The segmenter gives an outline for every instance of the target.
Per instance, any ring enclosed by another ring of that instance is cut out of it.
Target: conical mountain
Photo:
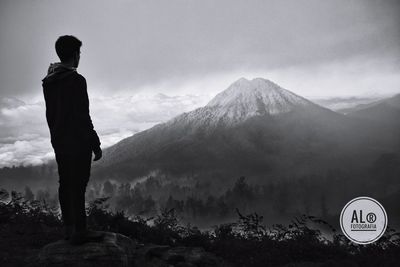
[[[332,157],[337,158],[358,146],[359,142],[348,118],[344,115],[333,112],[289,91],[266,79],[258,78],[251,80],[241,78],[211,100],[206,106],[180,115],[166,122],[127,138],[106,150],[101,164],[95,164],[93,174],[97,177],[130,180],[145,176],[154,171],[175,175],[199,174],[210,175],[215,172],[236,175],[261,175],[276,173],[286,173],[290,170],[296,170],[299,174],[309,172],[316,163],[322,168],[331,167],[342,162],[332,161]]]

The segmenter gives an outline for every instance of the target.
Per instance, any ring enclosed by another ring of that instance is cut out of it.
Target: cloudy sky
[[[94,124],[101,136],[103,145],[108,146],[123,138],[181,113],[206,104],[214,95],[223,90],[240,77],[264,77],[296,93],[309,98],[389,96],[400,92],[400,2],[396,0],[377,1],[359,0],[320,1],[316,0],[270,1],[242,0],[213,1],[203,0],[136,1],[120,0],[106,1],[0,0],[0,167],[21,164],[39,164],[53,157],[44,115],[44,107],[41,84],[49,63],[58,61],[53,44],[59,35],[73,34],[83,41],[79,71],[87,78]]]

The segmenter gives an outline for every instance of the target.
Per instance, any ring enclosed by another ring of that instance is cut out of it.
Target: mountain
[[[380,100],[382,98],[371,96],[369,97],[344,97],[318,98],[312,99],[313,102],[317,104],[330,109],[334,111],[339,113],[346,114],[350,111],[356,109],[369,105],[376,102]]]
[[[395,96],[388,98],[372,103],[368,105],[362,106],[352,110],[348,111],[347,115],[356,118],[377,122],[382,124],[391,125],[395,126],[400,128],[400,94],[395,95]]]
[[[256,176],[291,175],[308,175],[337,168],[344,169],[351,169],[364,163],[360,159],[369,155],[376,147],[388,147],[383,138],[376,138],[370,135],[366,124],[329,110],[289,91],[268,80],[260,78],[249,80],[241,78],[210,101],[206,106],[178,116],[166,122],[127,138],[105,150],[103,162],[94,164],[93,176],[99,178],[110,178],[118,180],[134,180],[154,172],[158,172],[173,176],[198,175],[211,176],[217,174],[223,176],[252,175]]]

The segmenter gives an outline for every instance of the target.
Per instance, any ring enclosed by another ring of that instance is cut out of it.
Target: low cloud
[[[208,100],[208,96],[190,95],[170,96],[163,94],[158,94],[154,95],[144,95],[122,96],[107,97],[103,96],[94,97],[91,101],[91,116],[96,129],[100,137],[103,149],[108,147],[123,139],[167,120],[183,112],[189,111],[205,104]],[[0,167],[23,165],[39,165],[45,163],[54,158],[54,154],[50,142],[49,132],[45,117],[45,106],[44,102],[26,103],[17,99],[8,99],[2,98],[0,102],[3,106],[0,106]]]
[[[35,140],[18,140],[13,143],[9,144],[2,144],[0,147],[0,167],[10,166],[29,165],[39,165],[45,163],[54,158],[54,154],[52,151],[50,143],[48,139],[42,137]]]

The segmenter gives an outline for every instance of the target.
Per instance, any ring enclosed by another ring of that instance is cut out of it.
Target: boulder
[[[60,266],[67,267],[71,266],[78,267],[102,267],[119,266],[123,267],[128,266],[134,266],[135,252],[138,244],[124,235],[108,232],[104,232],[105,236],[103,241],[99,242],[91,242],[76,246],[70,245],[67,241],[63,240],[48,244],[40,250],[39,259],[40,265],[44,267]]]

